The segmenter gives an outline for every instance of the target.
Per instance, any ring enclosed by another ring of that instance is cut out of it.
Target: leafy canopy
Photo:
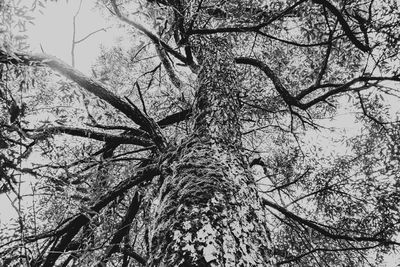
[[[99,261],[128,266],[129,261],[144,263],[149,256],[148,226],[159,187],[161,168],[168,168],[168,158],[191,133],[198,86],[196,78],[201,68],[197,57],[203,48],[192,41],[200,38],[205,46],[212,46],[216,37],[227,39],[233,56],[232,63],[239,69],[237,98],[241,106],[236,115],[240,124],[242,147],[263,199],[269,222],[273,259],[281,266],[380,266],[384,256],[399,246],[400,206],[398,92],[400,77],[399,61],[400,11],[396,0],[315,0],[171,1],[167,0],[137,1],[98,1],[98,6],[110,19],[120,21],[120,31],[127,31],[125,43],[103,50],[92,70],[94,77],[88,77],[50,55],[29,53],[22,35],[14,35],[14,27],[22,28],[33,19],[27,15],[30,8],[45,7],[44,1],[37,1],[29,8],[16,1],[8,0],[1,4],[0,89],[0,191],[20,203],[26,198],[33,204],[24,209],[17,205],[18,219],[1,232],[0,254],[6,264],[25,264],[50,266],[56,262],[88,266]],[[34,181],[31,196],[24,196],[20,188],[21,180]]]

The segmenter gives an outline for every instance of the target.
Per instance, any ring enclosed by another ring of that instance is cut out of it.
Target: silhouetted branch
[[[157,42],[155,45],[155,46],[158,53],[160,59],[164,67],[171,82],[177,89],[181,89],[182,82],[180,80],[177,76],[165,52]]]
[[[105,33],[106,29],[107,28],[102,28],[100,29],[99,29],[88,34],[80,39],[76,41],[75,40],[75,44],[78,44],[84,41],[93,35],[101,31],[104,31]]]
[[[147,147],[155,144],[149,139],[139,136],[133,134],[129,134],[117,135],[105,133],[98,132],[88,129],[78,128],[74,127],[56,126],[52,126],[54,127],[50,127],[39,129],[24,129],[27,133],[34,132],[27,136],[33,139],[41,138],[44,136],[51,134],[55,134],[62,133],[70,135],[88,138],[105,142],[113,142],[123,144],[133,144]]]
[[[147,261],[147,260],[137,253],[135,252],[131,246],[125,246],[121,248],[120,249],[119,251],[125,255],[127,255],[132,258],[136,260],[139,263],[143,265],[145,265]]]
[[[158,147],[162,149],[164,146],[164,139],[155,122],[142,113],[137,107],[126,102],[109,90],[104,87],[104,85],[84,75],[84,74],[57,58],[46,54],[41,54],[13,53],[7,52],[1,49],[0,50],[0,62],[13,64],[34,65],[42,65],[47,66],[71,80],[75,82],[83,88],[105,101],[124,114],[151,135],[151,137]]]
[[[320,226],[316,223],[310,220],[301,217],[274,203],[265,199],[262,200],[263,205],[271,207],[278,211],[287,217],[299,223],[309,227],[314,230],[325,236],[333,239],[337,239],[351,241],[379,242],[379,243],[395,245],[400,245],[400,243],[382,238],[378,238],[370,236],[352,236],[341,234],[336,234],[329,231]]]
[[[324,102],[330,97],[341,93],[353,91],[357,91],[368,88],[372,86],[371,84],[365,84],[364,86],[353,88],[352,86],[356,84],[361,82],[365,83],[372,82],[391,81],[395,81],[400,82],[400,76],[383,76],[379,77],[375,76],[363,76],[355,78],[343,84],[332,84],[314,85],[306,89],[301,92],[296,96],[292,96],[289,92],[283,85],[279,78],[272,70],[268,65],[261,61],[257,59],[245,57],[239,57],[235,58],[235,62],[241,64],[245,64],[254,66],[262,70],[273,83],[277,91],[288,106],[295,106],[303,110],[305,110],[315,105],[320,102]],[[333,86],[334,88],[311,100],[306,103],[301,103],[300,100],[310,93],[315,91],[321,88],[328,88]]]
[[[292,262],[297,261],[306,256],[316,252],[333,252],[352,251],[367,250],[376,248],[381,244],[378,244],[373,246],[359,247],[339,248],[338,249],[322,248],[316,248],[308,251],[299,255],[291,257],[289,259],[275,263],[279,266]]]
[[[270,78],[279,94],[280,94],[282,98],[289,106],[293,105],[295,106],[299,106],[300,104],[295,97],[293,97],[283,85],[279,79],[268,65],[257,59],[250,58],[246,57],[238,57],[240,58],[235,58],[235,62],[241,64],[245,64],[254,66],[258,68],[264,72],[267,76],[269,78]]]
[[[142,32],[148,37],[156,44],[158,44],[162,46],[166,51],[185,64],[189,66],[194,70],[197,71],[198,66],[194,65],[193,63],[188,61],[188,59],[179,52],[175,50],[153,33],[142,25],[131,20],[124,16],[120,11],[117,5],[115,0],[111,0],[110,2],[112,6],[115,13],[119,19],[134,27]]]
[[[111,190],[99,198],[99,200],[93,205],[87,208],[87,212],[78,215],[66,223],[65,226],[58,230],[57,232],[60,237],[55,241],[46,258],[43,267],[52,267],[56,261],[67,248],[70,243],[83,226],[89,223],[90,219],[94,216],[109,203],[116,198],[121,195],[134,186],[151,179],[155,176],[160,174],[159,166],[156,164],[152,164],[137,170],[134,176],[121,182]]]
[[[344,18],[341,13],[336,7],[326,0],[313,0],[315,3],[320,4],[327,8],[338,20],[342,28],[346,35],[353,44],[362,51],[364,52],[368,52],[372,49],[366,45],[362,44],[357,38]]]
[[[140,99],[142,104],[143,112],[147,115],[146,105],[145,104],[141,90],[140,86],[139,86],[138,82],[135,82],[135,84],[137,88]]]
[[[190,109],[186,110],[184,110],[180,112],[170,115],[167,116],[163,119],[157,122],[160,127],[163,128],[172,124],[181,122],[182,121],[186,120],[191,117],[192,113],[192,110]]]
[[[106,250],[105,255],[101,261],[98,265],[98,267],[100,267],[107,263],[108,260],[114,253],[119,251],[119,246],[124,236],[126,236],[129,232],[131,225],[131,223],[138,212],[141,200],[139,193],[136,192],[126,213],[126,214],[120,223],[110,242],[110,247]]]
[[[357,95],[359,99],[360,105],[364,115],[372,121],[378,124],[379,125],[384,126],[385,123],[380,121],[376,118],[370,114],[368,112],[365,106],[364,101],[362,97],[360,92],[357,92]]]

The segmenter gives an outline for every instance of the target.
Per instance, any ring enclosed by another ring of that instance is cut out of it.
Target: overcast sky
[[[72,26],[73,17],[79,6],[79,0],[67,1],[47,2],[42,14],[36,11],[35,25],[31,25],[28,29],[29,42],[32,50],[37,52],[41,52],[41,45],[46,53],[56,56],[71,64]],[[90,73],[90,67],[94,62],[99,53],[100,45],[109,46],[113,44],[118,39],[117,31],[113,28],[108,28],[111,22],[106,20],[94,6],[94,0],[84,0],[76,21],[76,41],[98,30],[103,28],[108,30],[98,32],[82,42],[76,45],[75,53],[76,67],[86,73]]]

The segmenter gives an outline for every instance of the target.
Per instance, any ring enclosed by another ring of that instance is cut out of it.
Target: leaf
[[[29,21],[35,20],[35,18],[31,16],[23,15],[24,18]]]
[[[20,41],[25,39],[28,37],[19,35],[17,36],[15,36],[14,39],[18,41]]]

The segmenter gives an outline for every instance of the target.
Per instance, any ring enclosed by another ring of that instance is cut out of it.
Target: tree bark
[[[153,218],[150,233],[150,258],[147,266],[270,266],[270,244],[268,230],[265,224],[265,215],[261,206],[255,183],[249,172],[249,165],[242,150],[239,125],[237,115],[239,104],[236,96],[239,89],[237,83],[237,73],[234,67],[234,60],[228,41],[222,37],[207,38],[192,40],[195,55],[201,66],[196,97],[197,103],[193,118],[193,134],[175,150],[175,159],[169,166],[169,173],[165,172],[163,183],[153,210]]]

